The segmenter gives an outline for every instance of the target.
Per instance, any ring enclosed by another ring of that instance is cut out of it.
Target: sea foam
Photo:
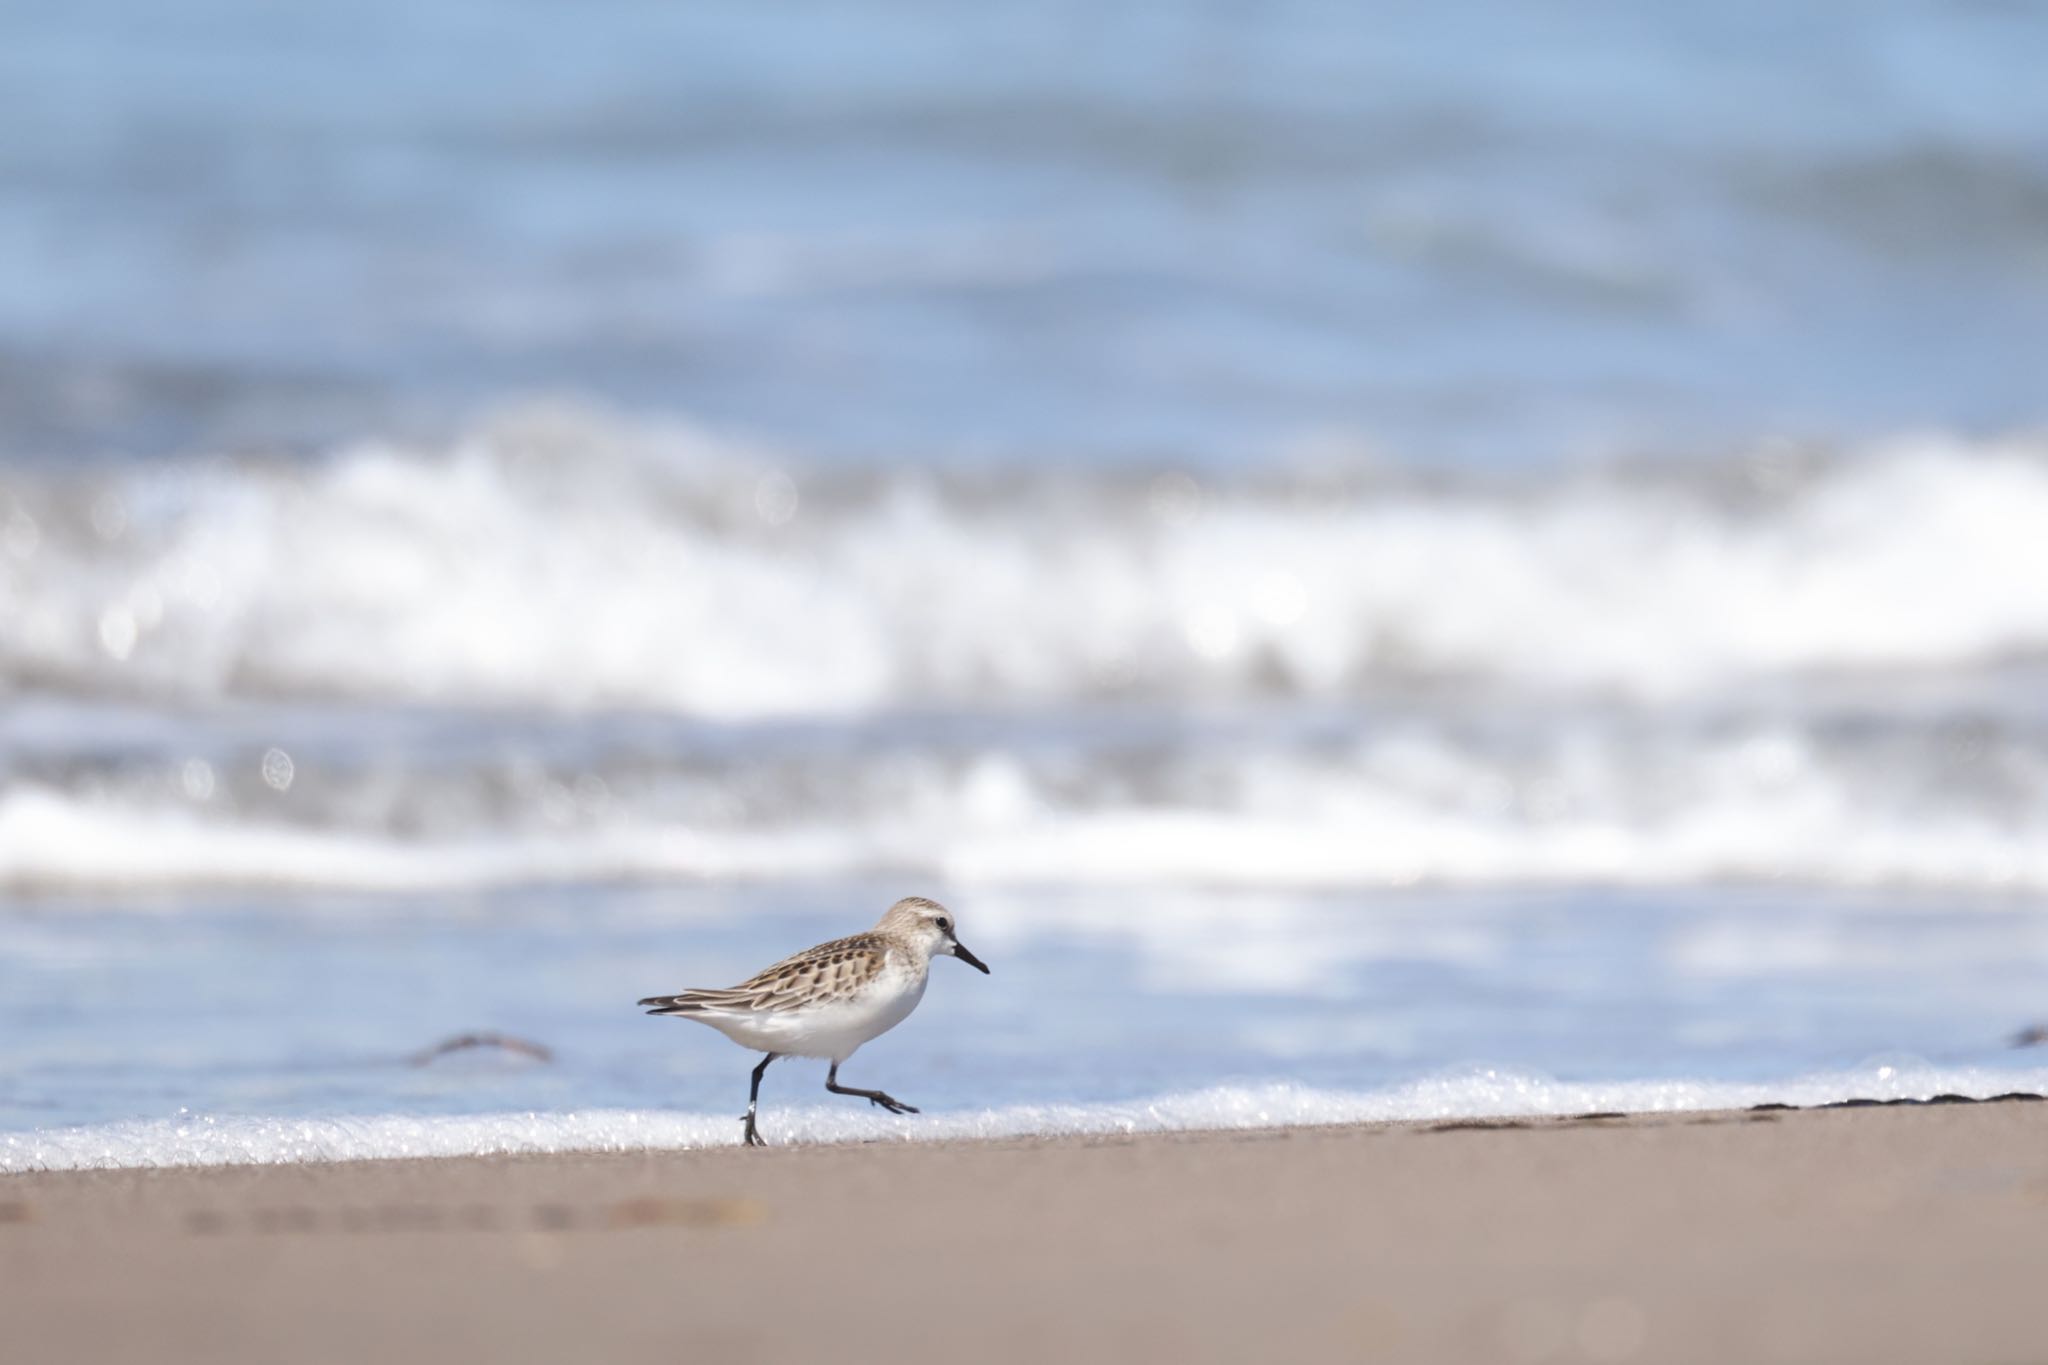
[[[888,708],[1090,701],[1344,700],[1437,681],[1666,698],[1759,679],[1864,671],[1966,669],[2047,650],[2048,448],[2037,440],[1896,439],[1824,458],[1766,452],[1704,465],[1445,482],[1364,467],[1213,479],[1170,468],[1139,472],[1055,466],[978,474],[825,467],[716,441],[698,432],[551,410],[506,416],[443,448],[356,445],[304,465],[207,460],[80,476],[17,474],[1,489],[0,680],[78,691],[177,698],[288,696],[559,707],[636,706],[708,716],[843,714]]]
[[[1279,1128],[1360,1123],[1521,1117],[1592,1112],[1659,1113],[1732,1109],[1767,1103],[1811,1106],[1851,1099],[1926,1100],[1942,1094],[1977,1098],[2048,1090],[2048,1067],[2001,1069],[1884,1064],[1765,1083],[1697,1080],[1567,1081],[1490,1070],[1444,1076],[1378,1091],[1324,1090],[1286,1083],[1211,1087],[1126,1102],[1024,1104],[895,1120],[853,1108],[814,1106],[777,1109],[768,1124],[777,1142],[804,1144],[892,1141],[903,1142]],[[204,1115],[0,1134],[0,1171],[283,1164],[383,1159],[555,1153],[687,1150],[737,1144],[738,1124],[730,1115],[636,1110],[423,1117],[393,1115],[280,1118]]]
[[[1441,480],[1364,465],[1218,476],[1054,465],[978,472],[828,467],[666,426],[564,409],[511,412],[442,447],[356,445],[309,462],[214,460],[7,475],[0,510],[0,687],[35,699],[0,712],[0,889],[331,887],[390,890],[604,879],[908,873],[980,885],[1200,883],[1290,887],[1777,880],[1824,885],[2048,889],[2048,709],[2038,677],[2048,643],[2048,442],[1925,436],[1818,455],[1766,449],[1699,464]]]
[[[164,742],[131,738],[110,754],[0,755],[0,889],[200,889],[245,886],[401,890],[655,878],[847,877],[889,872],[979,886],[1206,885],[1292,888],[1536,884],[1666,885],[1767,880],[1809,885],[2048,890],[2048,730],[2023,714],[1684,716],[1575,710],[1478,725],[1463,717],[1383,708],[1303,733],[1241,721],[1155,734],[1137,717],[1109,726],[1054,716],[1009,726],[835,726],[791,736],[744,728],[707,737],[651,731],[610,739],[577,722],[527,721],[438,752],[364,714],[344,743],[320,738],[303,719],[271,713],[256,740],[169,717]],[[265,740],[291,748],[299,777],[287,794],[265,785]]]

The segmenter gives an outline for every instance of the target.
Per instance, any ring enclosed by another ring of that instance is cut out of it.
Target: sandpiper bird
[[[859,1096],[895,1114],[919,1112],[881,1091],[842,1087],[837,1082],[837,1068],[861,1046],[907,1018],[924,994],[930,958],[947,952],[986,974],[990,969],[957,941],[954,915],[935,901],[914,895],[895,902],[871,931],[827,942],[793,955],[730,989],[696,989],[639,1000],[651,1014],[678,1016],[710,1025],[744,1047],[767,1054],[752,1073],[748,1110],[743,1119],[746,1145],[764,1146],[755,1125],[759,1087],[768,1065],[781,1056],[830,1059],[826,1088],[832,1093]]]

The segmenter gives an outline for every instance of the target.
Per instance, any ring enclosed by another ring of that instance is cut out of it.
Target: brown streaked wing
[[[855,992],[881,969],[890,944],[879,936],[871,933],[851,936],[808,949],[770,967],[732,989],[731,994],[750,999],[753,1008],[772,1010],[788,1009],[820,997],[839,999]]]
[[[840,999],[855,993],[882,968],[891,944],[883,935],[864,933],[818,945],[773,965],[732,988],[694,988],[668,997],[651,997],[639,1002],[659,1014],[689,1014],[705,1010],[776,1011],[794,1008],[817,998]]]

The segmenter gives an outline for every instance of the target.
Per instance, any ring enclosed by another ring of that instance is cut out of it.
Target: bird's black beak
[[[989,974],[990,969],[955,938],[952,942],[952,952],[956,957],[985,974]]]

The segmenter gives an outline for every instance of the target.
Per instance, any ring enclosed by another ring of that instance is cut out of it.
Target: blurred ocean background
[[[1533,5],[698,3],[368,0],[344,10],[217,0],[0,4],[0,1167],[736,1140],[749,1057],[710,1032],[636,1014],[639,995],[731,981],[917,891],[953,904],[989,978],[940,962],[920,1013],[846,1067],[933,1112],[898,1121],[826,1097],[805,1062],[770,1072],[762,1127],[770,1138],[1171,1126],[1967,1093],[2048,1088],[2048,1062],[2007,1042],[2048,1012],[2048,6],[2013,0]],[[472,1051],[413,1066],[419,1048],[480,1028],[538,1040],[554,1061]]]

